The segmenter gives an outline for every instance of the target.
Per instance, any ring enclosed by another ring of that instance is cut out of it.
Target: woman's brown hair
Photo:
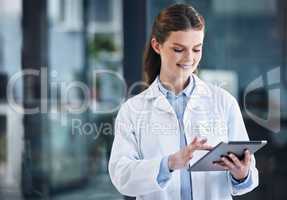
[[[161,44],[163,44],[169,36],[170,32],[175,31],[183,31],[191,29],[196,30],[200,30],[204,29],[205,25],[205,21],[203,17],[196,11],[196,9],[189,5],[183,4],[175,4],[161,11],[154,21],[150,38],[147,42],[144,53],[144,59],[143,66],[144,64],[145,78],[146,82],[150,85],[155,79],[160,72],[161,62],[160,56],[155,52],[151,46],[151,39],[154,38]]]

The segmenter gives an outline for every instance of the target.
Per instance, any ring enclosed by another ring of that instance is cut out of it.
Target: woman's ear
[[[151,46],[156,53],[159,54],[160,54],[160,45],[156,39],[154,38],[152,38],[151,41]]]

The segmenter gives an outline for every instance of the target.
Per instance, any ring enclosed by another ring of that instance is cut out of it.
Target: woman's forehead
[[[190,46],[190,45],[194,46],[202,44],[204,36],[204,31],[202,30],[195,30],[189,29],[191,30],[183,31],[174,31],[170,33],[165,43],[173,44],[175,45]]]

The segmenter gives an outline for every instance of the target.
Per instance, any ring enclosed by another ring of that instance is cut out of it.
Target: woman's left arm
[[[249,151],[244,151],[244,158],[240,161],[234,154],[230,154],[226,157],[223,157],[221,161],[223,166],[229,171],[228,175],[228,179],[232,195],[241,195],[251,191],[258,186],[258,171],[255,165],[255,159],[254,155],[251,155]],[[231,103],[227,113],[228,133],[229,141],[249,141],[249,139],[244,123],[240,109],[238,104],[235,98],[231,96]]]

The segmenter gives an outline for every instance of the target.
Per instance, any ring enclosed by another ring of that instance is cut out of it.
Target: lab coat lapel
[[[171,106],[166,98],[160,91],[157,84],[157,81],[155,80],[148,89],[145,97],[149,99],[153,102],[152,105],[157,109],[154,109],[154,113],[152,116],[151,121],[156,124],[160,122],[161,129],[167,129],[165,131],[161,130],[158,136],[159,142],[161,146],[163,154],[167,154],[179,150],[180,146],[179,128],[176,116]],[[201,80],[195,75],[193,75],[195,87],[193,92],[188,102],[184,115],[184,126],[187,142],[188,145],[195,136],[192,131],[192,117],[199,117],[198,115],[209,111],[209,107],[211,104],[211,93],[209,87]]]
[[[161,110],[165,112],[172,113],[174,113],[172,108],[165,96],[161,93],[158,87],[158,84],[156,79],[150,86],[147,91],[145,97],[146,98],[153,101],[153,106],[157,109]]]
[[[194,82],[195,86],[193,91],[187,104],[186,109],[184,115],[184,125],[187,142],[188,145],[196,135],[195,135],[192,130],[192,122],[193,118],[200,118],[200,117],[203,113],[207,113],[207,115],[209,111],[209,107],[211,104],[211,94],[210,90],[206,84],[195,75],[193,75],[194,77]]]
[[[161,93],[159,89],[156,81],[154,81],[147,91],[146,97],[152,101],[152,106],[156,109],[152,109],[151,122],[152,126],[157,126],[157,128],[154,127],[151,129],[156,130],[151,134],[156,134],[161,149],[162,155],[169,155],[179,150],[180,146],[180,142],[178,122],[177,121],[176,116],[171,106],[165,96]]]

